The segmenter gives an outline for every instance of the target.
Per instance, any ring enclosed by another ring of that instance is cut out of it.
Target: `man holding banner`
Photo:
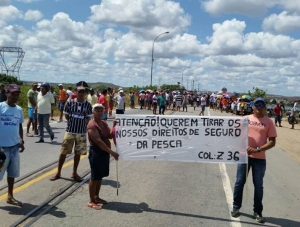
[[[262,215],[263,207],[262,201],[263,197],[263,178],[265,173],[266,167],[266,151],[270,149],[275,146],[277,137],[276,128],[273,121],[269,118],[264,115],[266,107],[266,101],[262,98],[258,98],[254,100],[254,104],[252,108],[254,113],[248,117],[248,146],[247,150],[248,156],[248,164],[238,164],[236,181],[234,189],[234,193],[233,210],[231,213],[232,217],[239,217],[240,213],[239,210],[242,205],[243,190],[249,170],[252,168],[252,172],[254,188],[254,217],[258,223],[264,223],[265,221]]]

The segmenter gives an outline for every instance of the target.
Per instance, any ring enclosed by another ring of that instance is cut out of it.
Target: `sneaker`
[[[52,142],[54,139],[54,134],[50,136]]]
[[[57,123],[59,123],[63,122],[63,120],[58,120]]]
[[[41,140],[34,142],[37,143],[44,143],[44,140],[43,139],[39,139]]]
[[[235,208],[233,208],[233,210],[231,212],[231,216],[235,218],[239,217],[240,215],[239,209]]]
[[[255,220],[259,223],[265,223],[265,219],[263,217],[261,213],[254,212],[253,216]]]

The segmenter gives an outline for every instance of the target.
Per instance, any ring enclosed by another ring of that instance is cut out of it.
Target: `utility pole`
[[[198,82],[198,93],[199,91],[200,84]]]
[[[187,91],[188,89],[188,78],[187,80]]]
[[[192,89],[194,92],[194,79],[192,82]]]

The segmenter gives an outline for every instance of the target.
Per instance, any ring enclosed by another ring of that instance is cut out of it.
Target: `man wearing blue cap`
[[[248,116],[248,146],[247,150],[248,156],[248,170],[247,168],[247,164],[239,164],[237,168],[237,174],[236,181],[234,189],[233,202],[233,210],[231,213],[232,217],[239,217],[240,213],[239,210],[242,205],[243,190],[249,170],[252,169],[253,182],[254,186],[254,213],[253,215],[258,223],[264,223],[265,221],[262,215],[263,207],[262,201],[263,199],[263,180],[266,168],[266,151],[270,149],[275,146],[277,134],[275,125],[273,121],[265,115],[266,109],[266,100],[262,98],[258,98],[254,100],[252,108],[253,110],[253,114]]]

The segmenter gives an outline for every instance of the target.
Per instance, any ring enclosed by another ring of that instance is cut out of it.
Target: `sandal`
[[[19,201],[15,199],[11,199],[6,201],[7,203],[8,204],[21,207],[23,206],[22,202]]]
[[[107,204],[108,202],[107,201],[102,199],[98,197],[94,199],[96,200],[95,201],[98,205],[98,203],[101,204]]]
[[[33,137],[33,134],[29,133],[26,133],[26,136],[29,137]]]
[[[49,179],[50,181],[54,181],[60,179],[62,177],[60,175],[56,175]]]
[[[89,207],[96,210],[101,210],[102,208],[102,206],[100,206],[94,203],[88,203],[88,207]]]
[[[74,181],[78,182],[82,182],[83,180],[83,178],[82,178],[78,175],[70,177],[74,179]]]

